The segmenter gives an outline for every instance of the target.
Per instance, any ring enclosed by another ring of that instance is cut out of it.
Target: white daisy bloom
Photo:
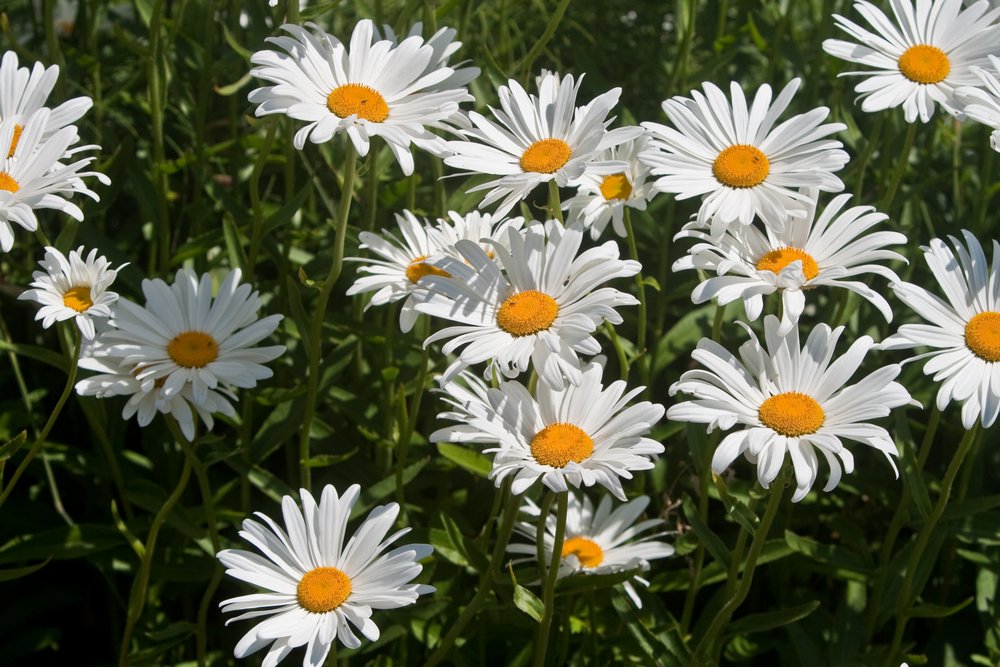
[[[909,0],[892,0],[890,4],[895,23],[872,3],[861,0],[854,4],[855,10],[862,15],[875,32],[869,30],[840,15],[834,15],[835,24],[860,43],[827,38],[823,43],[823,49],[833,56],[874,68],[874,70],[846,72],[841,75],[868,77],[854,88],[862,100],[861,110],[870,112],[903,106],[905,121],[912,123],[918,118],[927,123],[934,113],[935,103],[941,104],[947,111],[957,113],[954,97],[956,87],[981,85],[971,68],[989,65],[986,56],[1000,49],[1000,26],[993,24],[1000,14],[1000,7],[991,10],[989,0],[981,0],[964,9],[962,0],[918,0],[915,5]]]
[[[632,570],[649,571],[650,561],[672,556],[675,551],[673,546],[656,538],[662,536],[663,532],[641,535],[648,530],[662,528],[665,522],[660,517],[636,522],[650,504],[649,496],[640,496],[613,509],[610,496],[603,495],[595,511],[592,501],[583,493],[568,492],[564,539],[557,577],[562,578],[575,575],[600,575]],[[523,554],[529,560],[537,559],[537,521],[542,510],[532,501],[527,498],[520,511],[535,520],[517,523],[516,531],[531,540],[532,544],[512,543],[507,548],[508,553]],[[545,520],[545,531],[542,536],[543,550],[546,564],[550,563],[557,527],[557,517],[554,508]],[[641,601],[630,581],[625,581],[622,586],[638,608],[642,607]],[[650,583],[637,574],[632,579],[643,585]]]
[[[439,127],[457,114],[459,103],[472,99],[465,88],[457,85],[464,78],[445,65],[447,48],[438,43],[426,43],[414,34],[397,45],[387,40],[372,41],[376,34],[371,20],[362,20],[356,25],[348,47],[313,23],[306,24],[313,33],[290,23],[281,28],[292,36],[271,37],[267,40],[286,52],[263,50],[251,55],[252,75],[277,85],[258,88],[250,93],[248,100],[259,105],[254,113],[258,116],[280,113],[308,123],[295,134],[294,145],[301,150],[307,138],[314,143],[326,142],[339,132],[346,132],[359,156],[367,155],[371,136],[384,138],[406,176],[413,172],[414,164],[409,145],[416,142],[423,147],[434,145],[439,153],[444,150],[443,140],[430,132],[427,127]],[[458,87],[444,89],[440,84],[450,80]]]
[[[556,389],[539,382],[535,397],[518,381],[500,381],[498,388],[490,388],[469,373],[462,373],[467,388],[458,383],[440,379],[445,400],[455,409],[437,415],[441,419],[456,421],[457,425],[440,429],[431,435],[431,441],[497,445],[484,452],[495,454],[490,476],[499,487],[507,476],[513,475],[512,492],[519,495],[538,480],[555,492],[565,492],[570,487],[602,485],[618,498],[626,500],[620,479],[631,479],[633,471],[652,469],[651,457],[664,451],[662,444],[646,436],[664,414],[663,406],[645,401],[626,407],[646,387],[639,387],[627,392],[625,381],[612,382],[606,389],[601,382],[604,367],[598,363],[590,363],[582,371],[579,384]]]
[[[731,101],[712,83],[703,83],[704,93],[692,90],[693,99],[678,96],[664,101],[661,107],[677,129],[653,122],[641,123],[652,135],[650,147],[639,156],[659,178],[653,185],[658,191],[675,194],[677,199],[705,196],[697,216],[700,224],[711,224],[713,237],[719,238],[728,225],[737,221],[748,226],[757,215],[774,225],[790,216],[798,218],[804,216],[809,199],[799,189],[811,187],[830,192],[843,191],[844,183],[833,173],[843,167],[849,159],[840,142],[826,137],[847,127],[841,123],[824,123],[829,114],[828,107],[818,107],[775,125],[779,117],[788,107],[800,84],[800,79],[792,79],[771,105],[772,88],[766,83],[759,88],[749,108],[741,86],[733,81],[730,86]]]
[[[988,70],[977,67],[972,68],[973,73],[980,79],[982,87],[963,86],[956,89],[955,97],[962,105],[962,114],[968,118],[993,128],[990,140],[992,150],[1000,152],[1000,78],[1000,59],[991,54],[989,59],[993,69]]]
[[[621,161],[628,166],[620,171],[608,173],[608,167],[598,168],[588,164],[583,175],[571,184],[576,186],[578,194],[562,203],[562,208],[569,211],[569,220],[579,222],[589,229],[591,238],[597,240],[610,220],[616,233],[621,237],[627,236],[623,221],[625,207],[644,211],[648,201],[658,194],[648,180],[650,168],[639,160],[639,153],[646,149],[647,137],[642,135],[619,145],[605,150],[597,157],[597,164]]]
[[[778,335],[783,335],[796,325],[805,305],[807,291],[822,286],[842,287],[860,295],[877,308],[888,321],[892,321],[892,310],[885,298],[864,281],[849,279],[867,274],[879,275],[894,284],[900,280],[892,270],[875,262],[890,260],[906,261],[903,256],[884,247],[908,242],[903,234],[890,231],[866,232],[889,217],[868,206],[856,206],[843,210],[851,195],[843,194],[833,199],[817,217],[815,204],[810,204],[805,219],[777,228],[768,224],[762,232],[753,226],[729,228],[718,241],[695,222],[686,226],[675,238],[687,237],[699,240],[686,255],[674,263],[672,270],[699,269],[712,274],[692,291],[692,300],[696,305],[716,298],[721,306],[742,298],[747,317],[756,321],[763,309],[763,296],[780,292],[782,300],[782,320]],[[807,195],[815,201],[819,192],[813,191]]]
[[[538,96],[528,95],[518,82],[512,79],[498,91],[502,111],[490,109],[499,125],[473,111],[468,114],[475,129],[464,131],[469,141],[449,141],[446,146],[455,154],[444,159],[447,165],[465,170],[469,174],[489,174],[501,177],[470,189],[469,192],[489,190],[480,205],[481,209],[501,199],[494,215],[503,216],[528,195],[538,184],[554,180],[561,187],[582,176],[587,164],[597,159],[600,152],[637,136],[642,132],[639,128],[619,128],[608,132],[606,127],[612,121],[606,117],[618,101],[621,89],[614,88],[581,107],[574,106],[582,79],[543,71],[538,80]],[[597,164],[620,172],[627,167],[623,162]]]
[[[92,249],[84,260],[83,256],[84,246],[80,247],[66,256],[53,247],[45,247],[45,257],[38,264],[45,270],[33,272],[32,289],[25,290],[18,298],[34,300],[42,306],[35,316],[35,320],[42,320],[42,327],[49,328],[55,321],[63,321],[73,318],[85,339],[91,340],[96,336],[92,317],[107,318],[111,315],[110,307],[118,298],[118,294],[108,290],[125,264],[113,270],[105,256],[97,257],[97,249]]]
[[[786,337],[778,336],[779,318],[768,314],[764,320],[766,350],[747,326],[743,324],[751,339],[739,348],[739,360],[719,344],[703,337],[691,356],[708,370],[688,370],[668,390],[671,396],[681,392],[693,395],[695,400],[678,403],[668,408],[667,419],[708,424],[709,433],[717,427],[728,430],[739,424],[747,427],[725,436],[714,453],[711,470],[720,475],[740,454],[756,465],[759,482],[765,489],[776,478],[788,453],[792,460],[796,481],[795,503],[805,497],[819,475],[817,451],[823,454],[831,470],[825,492],[837,487],[843,471],[854,472],[854,456],[841,439],[855,440],[883,452],[898,478],[894,458],[899,453],[888,431],[867,421],[887,416],[894,408],[914,403],[903,386],[894,381],[900,370],[900,365],[889,365],[872,372],[857,383],[844,386],[861,365],[873,342],[869,336],[861,336],[846,353],[831,363],[835,346],[845,327],[814,326],[804,346],[800,349],[798,328],[792,328]]]
[[[303,667],[321,667],[335,639],[349,649],[362,645],[356,631],[372,642],[379,640],[380,630],[371,618],[373,610],[397,608],[414,604],[419,596],[434,592],[433,586],[409,583],[423,571],[419,561],[432,553],[433,548],[426,544],[413,544],[387,549],[410,530],[405,528],[388,535],[400,511],[396,502],[375,507],[349,540],[344,543],[348,520],[361,491],[355,483],[340,497],[333,485],[325,485],[318,505],[308,490],[300,489],[301,509],[291,496],[282,497],[283,528],[262,512],[255,515],[264,523],[251,519],[243,520],[240,536],[262,553],[227,548],[217,554],[228,575],[269,591],[227,599],[220,604],[223,612],[244,612],[225,623],[264,617],[235,645],[234,656],[240,659],[269,646],[263,665],[273,667],[298,646],[306,646]]]
[[[988,263],[981,244],[973,234],[964,230],[965,247],[957,238],[950,237],[954,253],[942,239],[932,239],[928,247],[923,247],[924,258],[948,301],[943,300],[918,285],[902,282],[894,286],[895,295],[929,323],[927,324],[904,324],[880,345],[881,349],[906,349],[924,345],[935,349],[913,359],[929,358],[923,372],[941,384],[937,396],[937,407],[942,410],[953,400],[962,402],[962,424],[969,430],[979,418],[984,427],[992,426],[1000,412],[1000,244],[993,240],[993,265]]]
[[[19,67],[18,58],[14,51],[5,51],[0,62],[0,121],[16,116],[26,119],[42,108],[51,106],[46,103],[58,79],[59,67],[55,65],[46,68],[41,63],[35,62],[30,70],[26,67]],[[52,109],[41,135],[43,141],[52,137],[57,131],[68,127],[72,129],[74,139],[69,143],[75,143],[77,130],[72,124],[83,116],[92,106],[92,98],[81,96],[67,101]],[[8,146],[7,156],[12,157],[18,145],[23,125],[15,124],[13,141]]]
[[[635,297],[610,287],[597,288],[608,280],[636,275],[642,266],[636,261],[619,259],[619,248],[613,240],[578,254],[584,231],[580,224],[565,228],[555,220],[530,225],[521,233],[508,228],[507,247],[494,242],[495,261],[476,243],[463,240],[454,245],[463,260],[445,256],[434,264],[449,275],[427,275],[420,283],[427,289],[413,293],[417,311],[459,323],[428,336],[424,345],[447,339],[442,350],[447,354],[463,348],[445,374],[450,378],[466,366],[488,361],[487,375],[495,368],[505,376],[516,377],[532,363],[543,381],[556,389],[568,382],[578,385],[581,374],[578,354],[596,355],[602,350],[592,334],[604,321],[619,325],[623,320],[614,308],[639,303]]]

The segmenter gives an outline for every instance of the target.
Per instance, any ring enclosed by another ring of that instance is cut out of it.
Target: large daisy
[[[307,123],[294,136],[295,147],[302,149],[307,138],[314,143],[327,142],[338,132],[346,132],[358,154],[367,155],[371,136],[380,136],[386,141],[405,174],[412,174],[414,164],[409,145],[418,142],[422,145],[438,144],[438,152],[443,150],[442,140],[426,129],[447,122],[458,110],[458,104],[471,98],[452,68],[444,65],[446,46],[425,43],[419,35],[411,35],[397,45],[388,40],[377,40],[371,20],[362,20],[356,25],[348,47],[314,24],[307,24],[312,33],[297,25],[285,24],[281,28],[292,36],[271,37],[267,40],[286,52],[263,50],[253,54],[251,75],[276,84],[256,89],[249,94],[249,101],[258,104],[256,116],[282,113]],[[450,80],[455,88],[442,88],[441,83]]]
[[[982,87],[964,86],[956,89],[955,96],[962,106],[962,113],[968,118],[993,128],[990,139],[991,147],[996,151],[1000,152],[1000,77],[1000,59],[991,54],[989,59],[992,66],[989,70],[977,67],[972,68],[973,72],[980,80]]]
[[[243,636],[234,649],[234,656],[240,659],[269,646],[263,665],[274,666],[295,648],[305,646],[303,667],[321,667],[335,639],[349,649],[362,645],[356,631],[372,642],[380,638],[379,628],[371,618],[373,610],[398,608],[416,603],[418,596],[434,592],[433,586],[409,583],[423,570],[418,561],[432,554],[432,546],[423,543],[388,548],[409,531],[409,527],[389,534],[400,510],[396,502],[375,507],[346,543],[347,522],[360,494],[360,486],[352,484],[341,497],[332,485],[325,485],[318,504],[308,491],[300,489],[301,509],[290,495],[282,497],[283,528],[262,512],[255,513],[260,520],[244,519],[240,535],[262,553],[227,548],[217,554],[229,575],[268,591],[227,599],[220,604],[224,612],[244,612],[226,622],[263,618]]]
[[[667,419],[708,424],[708,430],[745,427],[725,436],[713,455],[712,471],[720,475],[740,454],[756,465],[758,480],[766,489],[777,476],[788,452],[797,481],[793,502],[803,499],[819,476],[818,450],[830,466],[830,476],[824,490],[836,488],[843,471],[854,472],[854,457],[842,439],[860,442],[883,452],[898,477],[894,459],[898,451],[888,431],[868,421],[887,416],[891,410],[913,402],[904,387],[895,381],[901,366],[888,364],[851,385],[844,386],[859,368],[874,342],[867,336],[859,337],[843,356],[833,360],[834,348],[844,328],[820,324],[813,328],[804,346],[800,348],[798,328],[794,326],[786,337],[778,335],[779,319],[771,315],[764,317],[765,347],[745,324],[751,339],[740,347],[738,359],[719,344],[703,337],[691,357],[707,369],[686,371],[669,389],[671,396],[681,392],[694,396],[694,400],[674,404],[667,412]]]
[[[71,99],[53,108],[46,102],[58,79],[59,69],[56,65],[45,67],[36,61],[30,70],[26,67],[19,67],[18,58],[14,51],[5,51],[0,62],[0,121],[16,116],[26,119],[43,107],[51,107],[51,113],[42,132],[42,139],[48,139],[62,128],[70,127],[76,137],[76,129],[72,124],[83,116],[92,105],[91,98],[83,96]],[[16,149],[23,125],[15,124],[14,138],[8,149],[8,157],[12,156]]]
[[[442,381],[442,394],[453,409],[437,416],[458,423],[434,432],[430,440],[497,445],[483,451],[495,454],[491,476],[498,487],[508,475],[513,477],[511,491],[519,495],[538,480],[554,491],[564,492],[570,487],[602,485],[621,500],[626,500],[620,479],[632,479],[632,472],[653,468],[651,457],[664,451],[663,445],[646,436],[664,413],[663,406],[644,401],[628,406],[629,402],[646,388],[640,387],[627,391],[625,381],[615,381],[606,388],[601,383],[604,367],[592,362],[583,369],[579,384],[556,390],[540,382],[535,397],[518,381],[500,381],[498,388],[488,388],[482,381],[468,373],[463,373],[464,383]]]
[[[532,362],[541,379],[553,387],[580,382],[580,354],[599,354],[601,347],[592,334],[604,320],[616,325],[623,322],[615,307],[639,303],[633,296],[610,287],[597,288],[610,279],[635,275],[642,268],[638,262],[619,259],[619,248],[613,240],[578,254],[584,231],[580,224],[565,228],[555,220],[530,225],[521,233],[509,228],[506,247],[493,243],[495,261],[477,244],[463,239],[454,245],[463,260],[445,256],[434,264],[449,275],[430,274],[420,281],[428,290],[415,292],[416,310],[460,324],[445,328],[427,338],[425,346],[440,340],[448,340],[442,348],[446,354],[462,349],[446,374],[449,378],[466,366],[488,361],[487,374],[495,368],[506,377],[517,377]]]
[[[993,240],[993,265],[988,263],[981,244],[973,234],[963,229],[964,244],[950,236],[954,253],[942,239],[932,239],[928,247],[923,248],[925,259],[947,300],[943,300],[918,285],[902,282],[894,286],[895,295],[926,320],[929,324],[904,324],[880,345],[884,349],[904,349],[923,346],[935,349],[914,359],[929,358],[923,372],[941,384],[937,396],[937,406],[943,410],[951,400],[962,402],[962,424],[970,430],[978,418],[984,427],[992,426],[1000,412],[1000,244]]]
[[[855,88],[862,100],[862,110],[869,112],[903,106],[905,121],[912,123],[919,117],[925,123],[933,116],[935,102],[952,112],[957,111],[953,95],[958,86],[977,86],[981,84],[971,69],[975,66],[988,66],[987,55],[1000,50],[1000,27],[993,22],[1000,16],[1000,7],[991,10],[989,0],[981,0],[964,9],[962,0],[917,1],[915,5],[909,0],[894,0],[890,3],[895,23],[872,3],[861,0],[853,5],[873,30],[867,29],[840,15],[834,15],[835,24],[860,43],[833,39],[824,40],[823,47],[826,52],[839,58],[874,68],[866,71],[846,72],[841,75],[866,76]]]

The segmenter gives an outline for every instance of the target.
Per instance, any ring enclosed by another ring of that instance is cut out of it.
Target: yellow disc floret
[[[339,117],[344,118],[354,115],[371,122],[383,122],[389,116],[389,108],[383,96],[376,90],[366,85],[350,83],[340,86],[328,94],[327,101],[327,107],[331,112]]]
[[[429,256],[425,255],[412,260],[406,270],[406,276],[411,283],[415,284],[422,278],[431,275],[439,276],[449,278],[450,274],[448,272],[438,268],[424,261]]]
[[[20,186],[16,180],[6,172],[0,172],[0,190],[3,190],[15,193],[20,189]]]
[[[576,425],[565,423],[556,423],[545,427],[534,436],[530,443],[530,450],[537,463],[557,468],[564,468],[570,461],[580,462],[586,459],[592,454],[594,444],[589,435]]]
[[[605,176],[600,184],[600,191],[605,200],[626,200],[631,196],[632,190],[632,186],[624,172]]]
[[[988,362],[1000,362],[1000,312],[985,311],[977,314],[970,319],[965,328],[965,341],[967,346],[975,355]]]
[[[744,144],[737,144],[724,149],[716,158],[712,167],[712,173],[721,184],[735,188],[747,188],[756,186],[763,182],[769,174],[769,161],[766,155],[755,146]]]
[[[212,336],[206,333],[197,331],[189,331],[179,334],[168,343],[167,350],[169,355],[178,365],[188,368],[201,368],[212,362],[218,357],[219,345]]]
[[[951,66],[947,55],[940,48],[930,45],[922,44],[909,47],[898,60],[899,71],[908,79],[919,84],[935,84],[944,80],[950,72]]]
[[[318,567],[306,573],[299,582],[297,588],[297,599],[301,607],[312,613],[326,613],[338,608],[350,595],[352,590],[350,577],[340,570],[333,567]]]
[[[780,434],[789,437],[796,437],[816,433],[824,423],[825,415],[823,409],[815,399],[808,395],[797,392],[785,392],[771,397],[765,400],[758,409],[758,417],[763,424]]]
[[[575,555],[582,568],[593,568],[599,566],[603,560],[603,550],[597,543],[592,540],[585,537],[577,536],[565,540],[562,551],[562,558],[566,558],[570,555]]]
[[[64,294],[64,306],[72,309],[78,312],[84,312],[94,305],[91,296],[91,287],[84,285],[79,286],[75,286],[67,290]]]
[[[787,266],[797,260],[801,261],[802,270],[807,280],[811,280],[817,277],[819,273],[818,265],[814,258],[801,248],[785,247],[768,252],[757,261],[756,268],[761,271],[768,271],[778,274]]]
[[[566,164],[571,157],[572,151],[568,144],[561,139],[549,138],[534,142],[525,151],[520,159],[520,167],[524,172],[553,173]]]
[[[559,308],[555,300],[549,295],[533,290],[527,290],[515,294],[509,297],[500,305],[496,317],[497,326],[504,331],[515,337],[527,336],[548,329],[557,317]]]

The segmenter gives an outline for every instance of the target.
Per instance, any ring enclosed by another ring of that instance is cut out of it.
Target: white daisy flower
[[[741,87],[733,81],[730,86],[731,101],[714,84],[703,83],[704,93],[692,90],[693,99],[678,96],[663,102],[664,112],[677,129],[652,122],[641,123],[652,135],[650,148],[639,156],[659,178],[653,185],[659,192],[675,193],[677,200],[705,195],[698,213],[699,224],[711,224],[713,237],[718,238],[730,223],[750,224],[757,215],[772,223],[804,215],[809,200],[799,189],[811,187],[830,192],[844,190],[843,182],[832,173],[842,168],[849,159],[840,142],[824,137],[847,128],[843,123],[824,123],[829,114],[828,107],[819,107],[792,117],[775,127],[778,118],[788,107],[800,84],[800,79],[792,79],[771,105],[771,87],[765,83],[759,88],[749,109]]]
[[[919,0],[915,5],[909,0],[894,0],[890,3],[895,23],[872,3],[862,0],[854,3],[855,10],[862,15],[875,32],[869,30],[840,15],[834,15],[835,24],[860,43],[827,38],[823,43],[823,50],[836,57],[875,68],[867,71],[846,72],[841,75],[868,77],[854,88],[862,100],[862,111],[870,112],[903,106],[905,121],[912,123],[919,117],[925,123],[933,116],[935,102],[954,114],[957,110],[953,96],[956,87],[981,85],[971,67],[988,65],[987,55],[1000,49],[1000,26],[993,24],[1000,14],[1000,7],[991,10],[989,0],[981,0],[964,9],[962,0]]]
[[[619,249],[614,240],[578,254],[584,231],[580,224],[565,228],[555,220],[530,225],[521,233],[509,228],[506,246],[494,243],[495,261],[472,241],[459,241],[455,246],[463,260],[445,257],[434,263],[449,276],[428,275],[420,282],[427,290],[413,293],[417,311],[461,323],[445,328],[427,338],[424,345],[447,339],[443,349],[446,354],[463,348],[445,374],[450,378],[466,366],[488,361],[487,374],[495,368],[508,377],[517,377],[532,362],[541,379],[556,389],[568,382],[578,385],[581,374],[578,354],[596,355],[601,347],[592,334],[601,323],[621,324],[622,320],[615,307],[639,303],[633,296],[610,287],[597,288],[608,280],[635,275],[642,266],[636,261],[619,259]]]
[[[258,104],[256,116],[281,113],[308,123],[295,134],[294,145],[301,150],[307,138],[314,143],[326,142],[339,132],[346,132],[359,155],[367,155],[371,136],[380,136],[385,140],[406,175],[412,174],[414,165],[409,145],[415,142],[422,146],[436,145],[439,152],[443,151],[444,141],[426,129],[446,123],[457,113],[459,103],[472,99],[464,87],[442,88],[441,83],[450,80],[456,85],[464,78],[445,65],[447,48],[439,42],[427,43],[415,34],[396,45],[387,40],[373,41],[375,30],[371,20],[362,20],[355,26],[349,47],[314,24],[306,24],[314,33],[292,24],[285,24],[281,28],[292,36],[271,37],[267,40],[286,52],[267,50],[255,52],[251,58],[253,76],[277,84],[256,89],[249,94],[249,101]]]
[[[576,186],[578,195],[562,203],[562,208],[569,211],[569,220],[580,223],[590,230],[591,239],[597,240],[610,220],[616,233],[621,237],[627,236],[623,221],[625,207],[644,211],[648,201],[658,194],[648,180],[650,168],[639,160],[639,153],[646,149],[647,137],[642,135],[619,145],[605,150],[599,155],[597,164],[621,161],[628,166],[620,171],[607,173],[609,167],[597,168],[588,164],[583,175],[571,184]]]
[[[937,396],[937,407],[942,410],[953,400],[962,402],[962,424],[970,430],[978,418],[984,427],[992,426],[1000,412],[1000,244],[993,240],[993,265],[988,263],[981,244],[973,234],[963,229],[964,247],[957,238],[949,237],[955,253],[940,239],[932,239],[928,247],[923,247],[925,260],[946,297],[945,301],[917,285],[904,282],[894,285],[895,295],[929,323],[927,324],[904,324],[880,345],[882,349],[907,349],[920,345],[935,349],[913,359],[929,358],[923,372],[941,384]]]
[[[240,535],[263,554],[229,548],[217,554],[229,575],[269,591],[227,599],[220,604],[223,612],[244,612],[225,623],[263,617],[235,646],[234,655],[239,659],[269,646],[263,665],[274,666],[298,646],[306,646],[303,667],[321,667],[335,639],[349,649],[362,645],[356,631],[372,642],[379,640],[380,630],[371,618],[374,609],[395,609],[415,603],[418,597],[435,591],[433,586],[409,583],[423,571],[418,561],[432,554],[432,546],[423,543],[387,548],[410,530],[405,528],[388,535],[400,511],[396,502],[375,507],[349,540],[344,543],[348,520],[361,491],[355,483],[340,497],[333,485],[325,485],[318,505],[308,490],[300,490],[302,510],[290,495],[282,498],[284,529],[264,513],[255,513],[263,522],[244,519]]]
[[[111,314],[110,306],[118,299],[118,294],[109,290],[118,273],[127,263],[113,270],[105,256],[97,257],[97,249],[92,249],[84,260],[83,255],[84,246],[80,246],[67,257],[55,248],[47,246],[44,258],[38,262],[44,271],[34,271],[32,287],[21,294],[18,298],[34,300],[42,306],[34,318],[41,321],[44,328],[49,328],[55,321],[63,321],[73,318],[85,339],[92,340],[96,334],[92,317],[108,318]]]
[[[992,150],[1000,152],[1000,78],[1000,59],[991,54],[989,58],[992,67],[991,71],[977,67],[972,68],[973,73],[978,77],[983,87],[962,86],[956,89],[955,97],[962,105],[962,114],[968,118],[993,128],[990,140]]]
[[[664,526],[665,521],[659,517],[636,522],[651,502],[648,496],[640,496],[612,510],[612,502],[609,496],[603,495],[595,511],[592,501],[583,493],[568,492],[564,539],[557,579],[575,575],[600,575],[632,570],[649,571],[650,561],[672,556],[676,550],[670,544],[657,540],[663,533],[641,535],[646,531]],[[512,543],[506,548],[509,553],[522,554],[530,560],[537,558],[537,520],[541,513],[540,507],[528,498],[520,510],[535,520],[527,522],[518,522],[516,531],[531,540],[532,544]],[[553,510],[546,519],[545,531],[542,536],[543,550],[546,564],[550,562],[557,528],[557,514]],[[622,585],[637,607],[642,608],[641,601],[630,581],[624,581]],[[646,587],[650,583],[637,574],[632,579]]]
[[[861,365],[873,342],[869,336],[861,336],[846,353],[831,363],[835,346],[845,327],[814,326],[804,346],[800,349],[798,328],[794,328],[784,337],[778,335],[779,319],[769,314],[764,321],[766,350],[747,326],[743,324],[751,339],[739,348],[739,360],[719,344],[703,337],[691,356],[708,370],[688,370],[668,390],[671,396],[681,392],[693,395],[695,400],[678,403],[668,408],[667,419],[708,424],[709,433],[717,427],[727,431],[738,424],[746,427],[724,437],[713,455],[712,471],[720,475],[740,454],[756,465],[759,482],[766,489],[781,470],[786,452],[790,455],[796,479],[795,503],[805,497],[819,476],[818,449],[830,466],[830,479],[823,490],[829,491],[836,487],[843,471],[854,472],[854,456],[841,439],[855,440],[883,452],[898,478],[894,458],[899,453],[888,431],[867,421],[887,416],[893,409],[913,402],[904,387],[894,380],[900,371],[900,365],[888,365],[871,373],[855,384],[844,386]]]
[[[874,305],[889,322],[892,318],[892,310],[885,298],[865,282],[849,279],[867,274],[876,274],[895,284],[900,279],[892,270],[875,262],[890,260],[906,261],[905,257],[884,247],[908,242],[904,234],[888,231],[865,233],[889,217],[868,206],[857,206],[842,210],[851,195],[843,194],[833,199],[817,218],[815,204],[809,204],[805,220],[781,226],[766,225],[763,233],[753,226],[729,228],[718,241],[695,222],[686,226],[675,238],[693,238],[701,241],[689,249],[689,254],[674,263],[673,270],[700,269],[712,275],[693,289],[692,300],[696,305],[717,297],[720,306],[742,298],[747,317],[756,321],[763,309],[763,296],[780,292],[782,300],[782,320],[778,335],[783,335],[796,325],[805,305],[807,291],[822,286],[842,287],[858,294]],[[810,199],[817,200],[818,191],[807,192]]]
[[[587,164],[597,159],[600,151],[638,136],[640,128],[621,128],[607,132],[608,114],[618,101],[621,89],[614,88],[581,107],[575,107],[576,99],[582,79],[543,71],[538,80],[539,96],[529,95],[513,78],[498,91],[502,111],[491,109],[498,124],[473,111],[468,116],[475,128],[464,132],[469,141],[449,141],[447,145],[454,155],[445,159],[447,165],[466,170],[470,174],[489,174],[501,177],[470,189],[469,192],[489,190],[480,205],[481,209],[501,199],[494,215],[503,216],[539,184],[554,180],[561,187],[582,176]],[[621,162],[603,165],[620,172],[627,167]]]
[[[18,58],[14,51],[5,51],[0,62],[0,121],[17,116],[26,119],[43,107],[51,107],[46,102],[54,87],[59,74],[59,67],[55,65],[46,68],[41,63],[35,62],[30,70],[26,67],[19,67]],[[77,130],[72,124],[83,116],[92,106],[92,99],[84,95],[67,101],[52,109],[41,135],[43,141],[52,137],[57,131],[67,127],[72,128],[74,139],[69,143],[75,143]],[[7,157],[12,157],[19,143],[19,139],[24,127],[15,123],[13,140],[8,146]]]
[[[456,421],[457,425],[440,429],[431,435],[432,442],[497,444],[484,452],[495,454],[491,477],[499,487],[507,476],[513,475],[512,492],[519,495],[538,480],[554,491],[565,492],[568,488],[600,484],[621,500],[626,500],[620,479],[631,479],[633,471],[652,469],[651,457],[664,451],[663,445],[646,436],[664,414],[663,406],[645,401],[625,406],[646,387],[639,387],[627,392],[625,381],[615,381],[606,388],[601,383],[604,367],[598,363],[590,363],[582,371],[579,384],[556,390],[540,382],[535,397],[518,381],[500,381],[498,388],[490,388],[469,373],[462,373],[467,388],[441,378],[443,399],[455,409],[439,414],[438,418]]]

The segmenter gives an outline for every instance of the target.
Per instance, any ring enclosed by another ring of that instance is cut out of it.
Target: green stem
[[[250,179],[250,197],[253,217],[250,244],[245,272],[245,280],[251,284],[256,266],[262,237],[263,219],[263,214],[260,196],[260,180],[275,139],[278,127],[278,122],[271,122],[255,163]]]
[[[890,186],[885,195],[879,208],[880,211],[888,214],[907,167],[909,155],[912,149],[915,137],[916,127],[916,123],[910,123],[905,136],[902,149],[898,155],[897,163],[890,182]]]
[[[720,342],[721,338],[721,332],[726,308],[727,307],[716,302],[716,309],[714,315],[711,333],[711,339],[715,342]]]
[[[554,597],[557,578],[562,555],[568,507],[568,492],[558,493],[558,504],[556,529],[551,556],[543,593],[544,612],[539,627],[533,663],[534,667],[544,667],[550,631],[555,609]],[[542,540],[542,534],[537,534],[537,539]]]
[[[541,54],[546,45],[555,33],[570,3],[570,0],[560,0],[559,4],[551,12],[549,21],[543,33],[525,57],[522,66],[523,78],[526,79],[530,76],[535,59]]]
[[[866,144],[861,154],[855,162],[857,176],[854,194],[855,201],[860,200],[863,190],[864,178],[868,164],[880,137],[887,114],[877,114],[874,126],[870,133],[865,136]]]
[[[161,273],[168,269],[170,257],[171,229],[169,218],[169,208],[167,200],[168,186],[166,173],[163,168],[165,161],[164,124],[164,70],[162,66],[161,29],[165,0],[155,0],[152,10],[149,31],[149,44],[147,66],[147,79],[150,113],[152,179],[156,196],[156,219],[158,252],[157,257],[157,268]]]
[[[549,208],[549,216],[563,223],[563,215],[562,215],[560,198],[559,187],[554,178],[548,182]]]
[[[637,355],[644,356],[646,351],[647,319],[647,305],[645,287],[643,275],[641,271],[635,275],[635,283],[639,302],[636,347]],[[625,207],[623,220],[626,231],[627,242],[632,259],[639,262],[639,256],[629,208]],[[640,368],[643,378],[643,384],[648,384],[649,373],[647,364],[643,364]],[[643,373],[643,368],[647,369]]]
[[[410,442],[416,427],[417,420],[430,366],[430,352],[429,348],[424,348],[415,387],[411,399],[410,405],[404,427],[400,432],[397,444],[395,475],[397,501],[404,515],[406,511],[404,488],[404,474]],[[424,321],[420,338],[426,338],[429,333],[429,323],[426,318],[422,318]]]

